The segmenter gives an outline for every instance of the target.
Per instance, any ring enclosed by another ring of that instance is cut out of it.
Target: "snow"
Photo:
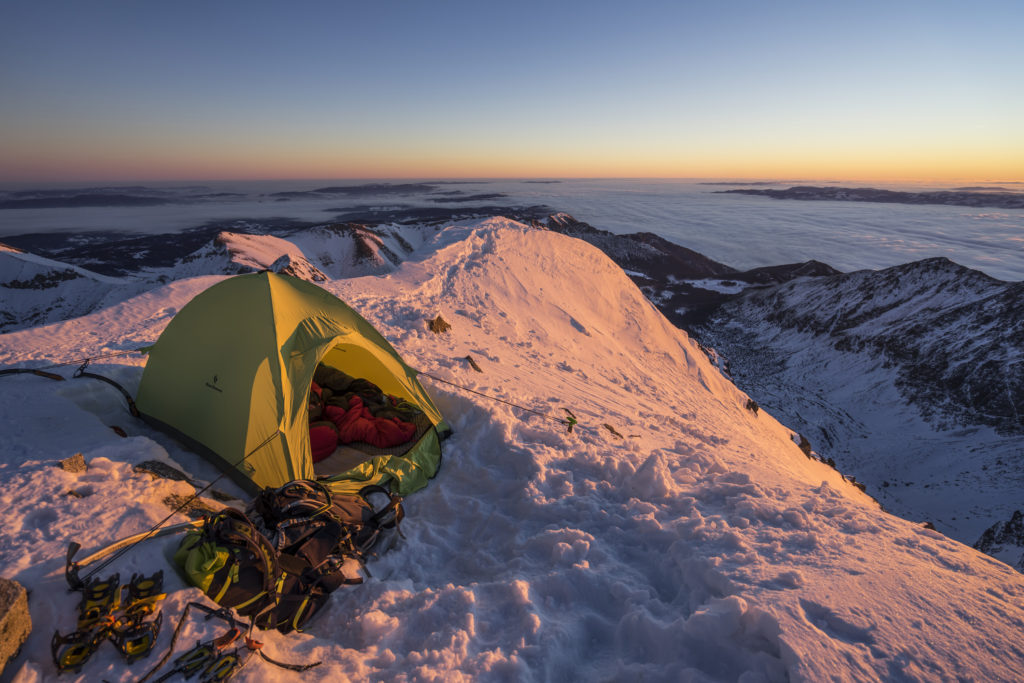
[[[377,327],[414,368],[557,419],[569,408],[580,420],[572,434],[557,422],[424,377],[422,381],[455,431],[444,445],[444,464],[429,487],[406,498],[405,540],[370,564],[372,579],[334,593],[325,612],[302,634],[260,633],[268,654],[281,661],[324,664],[300,675],[254,660],[236,678],[242,681],[355,680],[651,680],[655,681],[1024,680],[1024,577],[1006,565],[918,524],[892,515],[826,465],[804,457],[788,428],[764,411],[747,411],[746,399],[685,334],[667,322],[622,271],[598,250],[581,241],[500,219],[453,225],[432,234],[393,272],[324,283]],[[34,633],[3,679],[24,683],[57,678],[48,647],[53,633],[73,630],[76,598],[64,585],[63,562],[69,540],[88,550],[149,527],[169,514],[162,498],[193,487],[133,472],[133,463],[160,459],[208,482],[217,474],[208,463],[126,414],[121,396],[108,385],[84,378],[57,383],[31,376],[0,377],[0,425],[6,438],[0,459],[0,572],[29,588]],[[223,276],[185,278],[83,317],[0,336],[0,364],[40,365],[149,345],[181,306]],[[106,645],[71,680],[136,681],[160,658],[186,602],[204,598],[174,575],[166,558],[177,538],[145,541],[107,569],[125,575],[164,569],[169,595],[163,606],[165,621],[155,653],[129,667]],[[127,354],[90,366],[135,391],[145,359]],[[182,630],[178,650],[224,629],[193,616]],[[91,467],[81,475],[64,472],[54,464],[80,451]],[[440,313],[452,330],[435,336],[425,323]],[[474,372],[462,359],[471,354],[484,372]],[[241,495],[222,479],[216,487]]]
[[[830,290],[826,279],[789,283],[778,288],[784,299],[751,300],[728,312],[728,322],[703,339],[729,360],[734,378],[766,409],[789,426],[805,434],[821,457],[833,457],[842,471],[869,485],[868,492],[892,513],[933,523],[941,532],[972,545],[991,524],[1006,521],[1020,506],[1024,474],[1018,464],[1021,452],[1019,436],[965,420],[951,418],[938,400],[930,415],[910,403],[900,385],[917,378],[868,347],[856,352],[840,345],[844,335],[859,340],[888,338],[918,344],[916,358],[954,357],[978,367],[986,362],[1004,362],[1013,347],[999,341],[1006,330],[984,317],[975,325],[973,312],[986,305],[992,290],[1004,285],[950,263],[934,267],[952,274],[927,277],[918,272],[925,267],[908,267],[895,284],[874,282],[866,292],[855,291],[864,282],[872,282],[872,273],[852,273],[844,278],[850,286]],[[803,325],[782,327],[773,322],[773,316],[798,311]],[[830,327],[835,335],[814,334]]]
[[[40,324],[83,314],[101,305],[109,294],[117,291],[122,299],[145,288],[132,278],[118,278],[101,275],[84,269],[0,245],[0,292],[18,292],[17,303],[13,303],[14,296],[0,299],[0,331],[14,324],[29,322]]]
[[[86,277],[108,284],[122,284],[127,280],[102,275],[71,265],[49,259],[8,247],[0,243],[0,251],[3,255],[0,259],[0,263],[3,267],[0,271],[3,282],[20,279],[29,279],[39,272],[45,273],[54,270],[65,270],[70,271],[82,277]]]
[[[728,294],[733,294],[738,293],[749,287],[749,284],[738,282],[732,280],[710,279],[704,279],[702,280],[688,280],[687,282],[692,286],[707,290]]]

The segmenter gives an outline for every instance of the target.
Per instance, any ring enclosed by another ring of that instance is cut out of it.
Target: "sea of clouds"
[[[282,197],[276,192],[312,190],[327,185],[358,184],[363,181],[300,181],[151,185],[177,202],[158,206],[39,209],[8,209],[0,211],[0,237],[20,234],[88,230],[112,230],[134,232],[176,232],[210,222],[243,219],[270,224],[285,219],[324,223],[351,207],[446,206],[468,209],[480,206],[522,207],[540,205],[569,213],[595,227],[618,233],[652,232],[739,269],[817,259],[844,271],[881,268],[939,255],[1003,280],[1024,281],[1024,211],[954,206],[781,200],[760,196],[720,193],[734,185],[672,180],[602,180],[446,182],[429,191],[400,194]],[[902,185],[890,189],[948,189],[933,185]],[[778,182],[778,188],[815,181]],[[491,195],[484,199],[464,201],[475,195]],[[862,187],[864,183],[830,183]],[[81,186],[83,193],[96,188]]]

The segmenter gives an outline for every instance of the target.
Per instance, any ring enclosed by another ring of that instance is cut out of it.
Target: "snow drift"
[[[375,325],[411,365],[483,394],[560,418],[569,410],[580,419],[577,429],[452,386],[423,379],[454,428],[441,471],[426,489],[409,497],[402,544],[369,564],[374,577],[361,586],[335,592],[325,613],[303,635],[260,634],[268,652],[279,660],[324,663],[302,675],[252,662],[238,680],[625,680],[704,681],[1024,679],[1024,577],[1006,565],[921,526],[888,514],[834,470],[803,455],[790,430],[767,414],[746,409],[747,397],[727,381],[686,334],[669,324],[620,269],[597,249],[578,240],[497,218],[439,230],[390,274],[322,283]],[[55,678],[48,639],[73,627],[76,597],[63,586],[63,555],[71,539],[88,549],[151,526],[167,514],[164,497],[191,493],[193,486],[133,472],[132,465],[161,459],[207,481],[216,475],[202,460],[130,418],[112,388],[87,379],[61,383],[21,376],[5,379],[0,401],[5,444],[0,461],[0,573],[29,587],[35,633],[4,676],[20,682]],[[0,363],[43,364],[151,344],[177,309],[221,276],[184,279],[84,317],[0,336]],[[129,667],[110,649],[99,649],[79,679],[125,681],[141,677],[167,647],[172,629],[165,625],[155,654]],[[169,568],[164,556],[177,540],[161,539],[136,548],[110,569],[126,573]],[[134,389],[144,362],[128,356],[92,366]],[[168,570],[167,619],[174,624],[187,601],[201,598]],[[54,467],[57,460],[82,451],[91,469],[77,476]],[[181,633],[185,647],[217,628],[194,618]],[[440,313],[453,326],[438,336],[425,323]]]

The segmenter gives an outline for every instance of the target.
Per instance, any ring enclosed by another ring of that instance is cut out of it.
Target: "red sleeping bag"
[[[387,448],[401,444],[412,438],[416,431],[416,425],[393,418],[377,418],[372,415],[359,396],[351,396],[348,410],[332,405],[325,406],[324,417],[337,425],[340,443],[347,443],[362,441],[381,448]]]
[[[323,420],[310,424],[310,441],[313,463],[318,462],[331,455],[339,443],[365,442],[377,447],[386,448],[399,445],[411,439],[415,434],[417,428],[414,424],[394,418],[379,418],[372,415],[359,396],[351,396],[348,410],[338,406],[328,405],[323,408]]]
[[[327,421],[321,421],[310,424],[310,444],[312,456],[312,461],[316,463],[330,456],[338,446],[338,430],[334,423]]]

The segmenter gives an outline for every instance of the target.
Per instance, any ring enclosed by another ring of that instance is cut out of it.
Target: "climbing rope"
[[[151,528],[137,540],[119,550],[101,563],[89,571],[80,579],[83,583],[95,574],[131,550],[134,546],[151,537],[160,528],[194,500],[199,497],[229,473],[244,463],[253,455],[280,435],[280,431],[276,431],[254,448],[230,469],[223,472],[183,502],[166,517]]]

